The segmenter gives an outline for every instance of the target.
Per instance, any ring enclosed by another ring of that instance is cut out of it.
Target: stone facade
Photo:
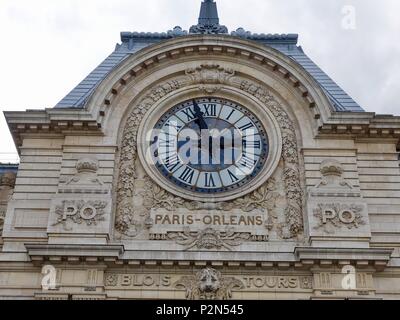
[[[22,157],[15,185],[11,174],[2,176],[0,187],[0,245],[0,298],[49,299],[140,299],[144,298],[193,299],[400,299],[400,180],[398,146],[400,135],[400,118],[357,112],[335,112],[326,94],[309,74],[295,62],[276,50],[247,40],[224,35],[186,35],[164,41],[143,50],[125,60],[102,81],[83,109],[47,109],[42,111],[6,112],[6,117]],[[146,166],[142,152],[144,124],[151,122],[151,115],[188,98],[204,96],[206,94],[236,101],[263,114],[269,114],[277,134],[272,142],[276,149],[276,158],[266,174],[266,181],[250,192],[245,191],[230,198],[215,202],[180,196],[168,190]],[[187,223],[187,216],[199,217],[194,224]]]

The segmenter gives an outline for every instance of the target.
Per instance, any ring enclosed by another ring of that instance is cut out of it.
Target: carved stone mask
[[[199,288],[201,293],[215,293],[219,290],[221,286],[220,279],[220,273],[217,271],[213,269],[208,268],[203,270],[198,274]]]

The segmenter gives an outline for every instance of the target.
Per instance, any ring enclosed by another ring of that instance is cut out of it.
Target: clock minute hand
[[[201,130],[208,130],[208,126],[205,120],[204,119],[203,113],[201,112],[200,108],[194,99],[193,102],[195,114],[197,118],[197,122]]]

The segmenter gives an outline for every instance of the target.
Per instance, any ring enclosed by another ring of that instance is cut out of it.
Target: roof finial
[[[201,5],[200,13],[197,26],[192,26],[190,29],[190,33],[214,34],[223,33],[228,33],[228,29],[224,26],[219,25],[219,18],[218,14],[217,5],[213,0],[204,0]]]

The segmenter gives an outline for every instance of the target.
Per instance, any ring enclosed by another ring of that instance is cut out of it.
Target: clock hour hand
[[[200,108],[195,100],[193,100],[194,109],[195,113],[195,115],[197,118],[196,122],[199,126],[201,130],[208,130],[208,126],[205,120],[204,119],[203,113],[201,112]]]

